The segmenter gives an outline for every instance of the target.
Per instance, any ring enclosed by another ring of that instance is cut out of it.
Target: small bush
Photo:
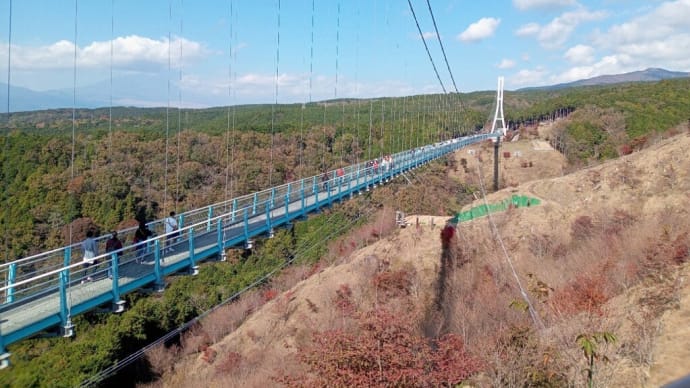
[[[298,357],[309,369],[311,376],[282,376],[277,379],[288,386],[355,386],[378,387],[401,386],[452,386],[461,382],[479,370],[481,365],[478,360],[466,354],[462,340],[457,336],[449,335],[432,342],[417,334],[411,316],[401,316],[382,309],[376,309],[360,315],[358,320],[359,326],[358,331],[330,330],[314,334],[312,345],[300,349]]]
[[[410,295],[416,274],[413,266],[395,271],[385,271],[378,274],[372,279],[374,285],[384,298],[388,299]]]
[[[571,235],[574,240],[580,240],[587,239],[593,235],[594,229],[594,225],[591,217],[582,215],[576,218],[571,227]]]
[[[601,308],[610,296],[606,287],[607,279],[604,273],[600,273],[595,275],[582,274],[578,276],[571,282],[564,287],[555,291],[551,303],[556,310],[566,315],[575,314],[581,312],[590,312],[598,314],[602,313]]]

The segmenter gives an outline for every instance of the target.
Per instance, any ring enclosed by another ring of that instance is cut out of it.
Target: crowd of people
[[[84,268],[84,274],[82,283],[93,281],[97,273],[99,249],[96,239],[96,233],[92,230],[86,231],[86,237],[81,243],[83,255],[82,263]],[[132,239],[132,243],[135,251],[135,261],[138,265],[142,263],[147,252],[147,244],[144,243],[155,235],[149,228],[145,221],[140,221]],[[175,252],[174,244],[179,236],[178,225],[175,212],[173,210],[165,220],[166,243],[165,252]],[[117,261],[122,252],[124,245],[123,241],[119,237],[117,231],[113,230],[109,236],[105,243],[105,253],[114,253],[108,258],[112,258]],[[113,277],[112,266],[108,264],[107,275],[109,279]]]

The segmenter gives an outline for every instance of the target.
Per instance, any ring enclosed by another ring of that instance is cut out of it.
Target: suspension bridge
[[[115,312],[121,312],[124,307],[123,294],[147,287],[164,290],[166,276],[182,271],[196,273],[199,262],[213,258],[223,258],[226,249],[234,247],[251,247],[252,239],[261,235],[271,235],[274,230],[308,214],[384,184],[398,176],[466,146],[490,139],[494,139],[501,134],[488,133],[444,141],[391,155],[392,163],[385,167],[368,167],[363,163],[328,172],[328,180],[314,176],[187,212],[178,215],[179,236],[170,237],[170,233],[165,233],[164,219],[151,222],[147,226],[157,235],[149,239],[93,258],[95,266],[85,268],[79,243],[0,265],[0,276],[8,280],[0,290],[6,297],[0,307],[0,329],[4,361],[10,356],[3,347],[48,329],[57,328],[64,337],[75,334],[70,317],[107,305]],[[125,239],[135,233],[135,227],[118,232]],[[104,252],[106,235],[96,240]]]
[[[499,78],[496,106],[491,131],[468,136],[456,136],[424,145],[407,148],[391,154],[385,165],[377,158],[331,169],[325,173],[304,178],[181,213],[175,216],[179,229],[166,234],[165,219],[159,219],[146,224],[153,233],[151,238],[90,259],[94,264],[86,268],[81,247],[78,243],[0,264],[0,279],[4,280],[0,291],[0,367],[8,367],[10,354],[6,347],[29,337],[48,333],[70,337],[78,330],[71,320],[75,316],[92,310],[122,312],[126,307],[122,295],[145,288],[164,291],[166,276],[178,273],[197,274],[200,262],[211,260],[224,260],[226,250],[232,248],[250,248],[257,237],[272,236],[275,230],[327,207],[383,185],[399,176],[462,148],[492,139],[497,152],[500,137],[505,135],[505,121],[503,117],[503,79]],[[278,101],[278,75],[280,39],[278,34],[276,59],[275,105]],[[132,240],[136,227],[117,231],[122,240]],[[99,252],[104,252],[107,235],[96,238]],[[8,69],[8,123],[10,114],[9,103],[10,74]],[[434,70],[444,92],[445,88],[434,64]],[[336,92],[337,97],[338,62],[336,58]],[[433,57],[422,38],[432,64]],[[166,173],[167,169],[167,130],[166,126]],[[312,13],[312,47],[314,42]],[[74,71],[76,79],[76,50]],[[311,101],[311,73],[309,95]],[[274,122],[271,118],[271,135]],[[111,45],[111,67],[113,53]],[[408,2],[413,13],[412,3]]]

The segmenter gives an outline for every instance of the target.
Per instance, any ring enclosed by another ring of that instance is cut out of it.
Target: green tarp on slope
[[[473,220],[473,219],[483,217],[490,213],[500,212],[508,209],[511,205],[515,207],[526,207],[538,205],[542,202],[538,199],[525,196],[515,195],[511,195],[513,196],[498,203],[477,206],[463,212],[457,213],[455,217],[448,222],[455,224],[462,222]]]

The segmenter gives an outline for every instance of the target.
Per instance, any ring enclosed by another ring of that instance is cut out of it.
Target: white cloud
[[[595,60],[594,57],[595,48],[585,45],[579,44],[568,49],[564,55],[565,59],[572,63],[577,64],[586,64],[591,63]]]
[[[576,0],[513,0],[513,4],[517,9],[522,10],[526,10],[534,8],[550,9],[555,8],[560,8],[569,6],[577,4]]]
[[[505,59],[505,57],[497,66],[497,68],[502,69],[509,69],[514,67],[515,65],[515,61],[509,59]]]
[[[516,31],[516,35],[520,36],[524,36],[535,35],[539,33],[540,29],[541,28],[539,24],[535,23],[529,23],[522,26]]]
[[[541,67],[538,67],[534,69],[525,69],[521,70],[513,76],[509,77],[508,81],[511,86],[539,86],[545,84],[546,78],[548,72]]]
[[[608,74],[616,74],[640,69],[631,67],[631,58],[627,56],[618,56],[612,55],[610,56],[605,56],[597,62],[588,66],[578,66],[571,68],[560,74],[552,76],[551,79],[552,83],[562,83],[595,77],[596,76]]]
[[[564,56],[576,65],[551,78],[555,82],[566,82],[608,74],[616,74],[644,69],[651,67],[658,67],[680,71],[690,71],[690,31],[687,27],[687,20],[690,20],[690,0],[675,0],[662,3],[645,14],[618,25],[614,25],[606,31],[597,33],[592,41],[594,47],[590,49],[572,47]],[[606,56],[594,61],[594,49],[599,52],[606,52]],[[578,62],[578,58],[583,60]]]
[[[435,32],[424,32],[422,35],[425,40],[431,39],[435,39],[437,36]]]
[[[543,26],[536,23],[530,23],[522,26],[515,32],[519,36],[527,36],[534,35],[543,47],[552,49],[562,46],[569,38],[574,31],[580,24],[591,21],[600,20],[608,15],[602,11],[589,11],[583,7],[574,11],[566,12],[555,18],[550,22]]]
[[[169,55],[172,67],[180,67],[180,49],[183,63],[188,63],[208,55],[208,50],[200,43],[177,37],[169,42],[167,37],[159,40],[133,35],[115,38],[112,42],[113,55],[112,59],[114,67],[121,70],[138,71],[152,71],[167,67]],[[50,45],[44,46],[30,46],[12,45],[12,67],[21,70],[56,69],[72,68],[74,64],[74,45],[71,41],[61,40]],[[106,68],[110,66],[111,41],[96,41],[84,47],[77,47],[77,68]]]
[[[482,18],[478,21],[470,25],[467,29],[457,36],[457,39],[464,42],[473,42],[485,39],[493,35],[498,27],[501,21],[500,19],[492,18]]]

